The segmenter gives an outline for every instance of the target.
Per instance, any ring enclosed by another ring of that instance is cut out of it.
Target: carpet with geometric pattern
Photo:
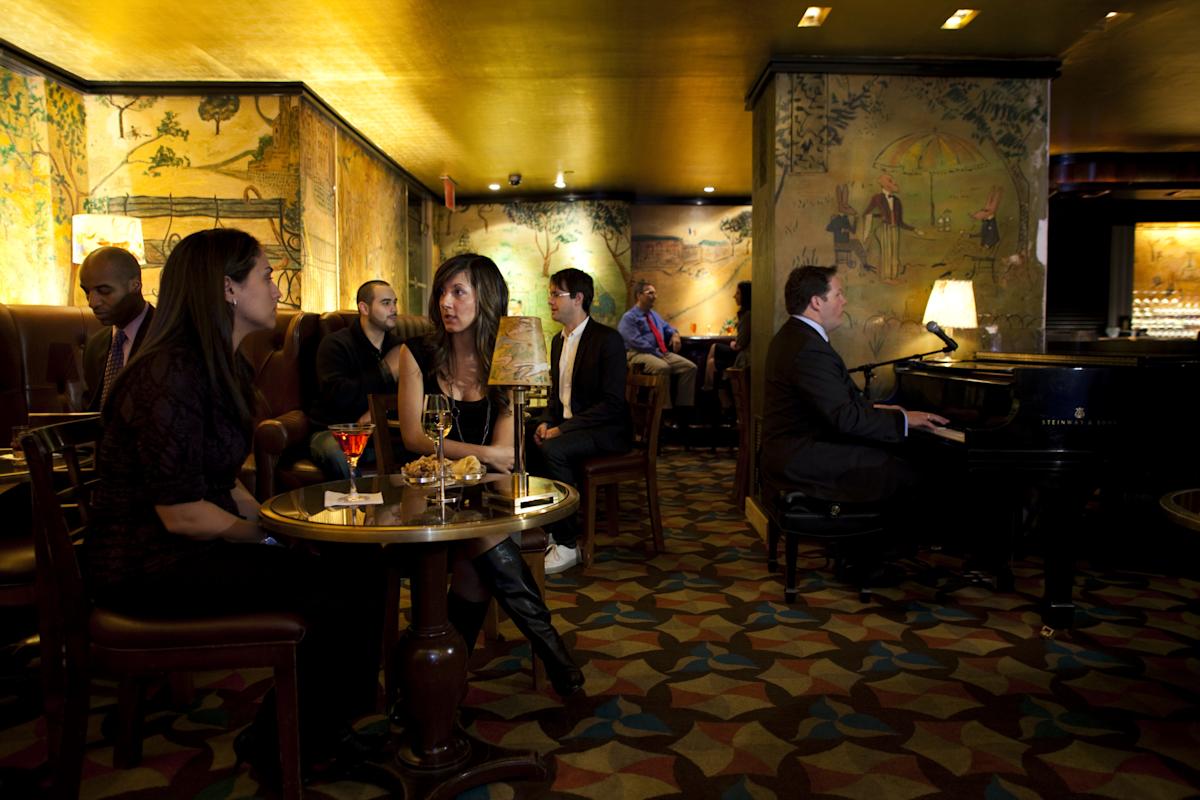
[[[1182,798],[1200,795],[1200,586],[1194,567],[1175,576],[1114,563],[1082,565],[1074,590],[1079,607],[1075,629],[1043,639],[1038,611],[1042,573],[1035,556],[1015,562],[1016,589],[1007,595],[972,586],[941,599],[923,570],[861,602],[856,590],[836,582],[816,548],[802,548],[799,602],[785,605],[780,577],[767,572],[765,547],[728,497],[734,463],[729,454],[668,449],[659,462],[667,551],[650,557],[641,516],[644,500],[633,483],[622,487],[621,537],[601,537],[594,565],[547,578],[547,594],[558,627],[585,670],[587,697],[566,707],[549,691],[534,692],[529,675],[528,644],[505,622],[506,640],[477,652],[460,722],[475,737],[502,747],[540,752],[551,774],[545,783],[496,784],[463,794],[463,798],[850,798],[980,797],[989,800],[1044,798]],[[82,797],[233,799],[267,795],[246,768],[235,770],[231,739],[250,719],[270,680],[260,671],[198,674],[195,705],[174,710],[161,698],[147,716],[143,763],[131,770],[115,770],[104,721],[116,701],[112,687],[99,683],[94,693]],[[45,749],[33,663],[9,647],[0,693],[0,797],[34,794]],[[387,796],[386,790],[368,783],[343,781],[310,785],[305,797],[355,799]],[[922,553],[925,564],[954,572],[962,563],[951,555]],[[363,721],[362,728],[378,730],[386,723],[380,716]]]

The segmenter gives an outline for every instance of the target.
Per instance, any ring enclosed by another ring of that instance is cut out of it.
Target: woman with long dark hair
[[[706,360],[706,370],[704,388],[709,391],[714,388],[724,391],[724,371],[730,367],[744,368],[748,364],[751,332],[751,307],[752,285],[750,281],[740,281],[735,290],[734,299],[738,306],[737,317],[737,333],[735,341],[729,344],[716,343],[711,347]],[[727,407],[732,405],[731,398],[721,397],[722,405]]]
[[[423,395],[442,394],[449,398],[454,424],[443,448],[449,459],[473,455],[495,472],[510,472],[514,460],[512,407],[507,391],[487,384],[500,317],[507,313],[508,287],[494,262],[483,256],[465,253],[443,262],[435,274],[428,313],[435,329],[430,334],[407,340],[399,351],[398,417],[406,450],[420,454],[433,453],[434,445],[421,428]],[[494,597],[530,642],[535,653],[542,659],[554,689],[564,697],[582,689],[583,677],[551,622],[549,612],[516,543],[507,536],[482,537],[465,545],[455,565],[449,604],[450,618],[471,651],[483,622],[490,597]]]
[[[248,365],[236,350],[246,334],[273,326],[280,293],[259,242],[240,230],[216,229],[190,234],[176,245],[163,269],[156,313],[144,344],[117,379],[103,409],[105,432],[97,453],[98,481],[85,551],[87,583],[98,605],[145,615],[205,616],[261,610],[294,611],[304,615],[308,628],[299,653],[302,754],[308,766],[358,748],[348,722],[355,715],[372,710],[376,699],[379,631],[382,624],[382,574],[371,564],[348,565],[275,546],[257,524],[258,504],[237,478],[250,447],[255,402]],[[234,748],[268,780],[279,775],[272,694],[253,725],[237,737]]]

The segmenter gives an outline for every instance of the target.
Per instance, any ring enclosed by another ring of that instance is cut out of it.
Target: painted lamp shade
[[[135,217],[101,214],[77,214],[72,217],[72,262],[80,265],[91,252],[102,247],[111,246],[118,247],[131,253],[142,266],[146,263],[141,220]]]
[[[551,385],[550,367],[540,318],[528,316],[504,316],[500,320],[489,376],[489,384],[500,386],[520,386],[527,387]]]
[[[956,280],[940,279],[935,281],[926,306],[922,325],[934,320],[943,328],[978,328],[978,322],[972,280]]]

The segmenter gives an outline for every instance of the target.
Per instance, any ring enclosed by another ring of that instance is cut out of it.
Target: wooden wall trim
[[[883,57],[835,57],[783,55],[771,57],[745,95],[745,109],[751,111],[766,86],[778,73],[822,73],[900,75],[938,77],[959,77],[1049,79],[1057,78],[1061,70],[1061,61],[1056,58],[1007,59],[965,58],[916,58],[903,56]]]

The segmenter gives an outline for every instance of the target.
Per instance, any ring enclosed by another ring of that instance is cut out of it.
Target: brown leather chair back
[[[259,412],[262,417],[272,417],[294,409],[306,409],[316,390],[315,361],[318,339],[318,317],[314,313],[280,309],[277,314],[275,327],[271,330],[254,332],[246,336],[239,350],[250,362],[254,376],[254,384],[266,406]]]
[[[323,337],[356,323],[359,316],[357,310],[340,310],[322,313],[320,317],[320,335]],[[419,315],[399,314],[397,318],[396,334],[403,340],[430,332],[433,327],[427,316]]]
[[[29,411],[57,412],[82,410],[83,396],[82,352],[88,338],[101,327],[89,308],[35,305],[0,305],[0,442],[7,444],[13,425],[26,424]]]

